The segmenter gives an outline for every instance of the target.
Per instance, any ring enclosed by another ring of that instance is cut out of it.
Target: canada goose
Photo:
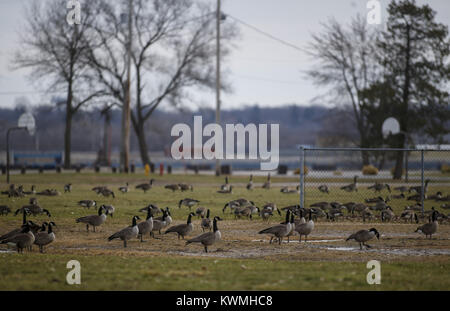
[[[228,189],[224,190],[218,190],[217,193],[228,194],[228,193],[232,193],[233,186],[231,184]]]
[[[391,189],[388,183],[384,184],[376,182],[374,185],[368,187],[367,189],[374,189],[375,191],[375,193],[380,192],[385,188],[391,193]]]
[[[199,218],[201,217],[203,218],[206,213],[206,208],[204,207],[198,207],[195,212],[195,213]]]
[[[35,237],[28,224],[26,224],[22,230],[18,233],[8,238],[1,240],[0,244],[7,244],[11,246],[15,246],[17,248],[17,252],[19,253],[23,252],[23,248],[28,248],[32,246],[35,240]]]
[[[374,215],[369,208],[364,209],[361,213],[361,214],[363,221],[364,222],[365,222],[367,218],[367,220],[371,220],[374,216]]]
[[[46,190],[39,192],[36,193],[36,195],[53,196],[57,196],[61,195],[61,193],[55,189],[46,189]]]
[[[300,208],[299,209],[298,211],[299,219],[294,220],[294,224],[297,225],[306,223],[306,221],[303,215],[304,215],[304,209]],[[308,212],[309,214],[309,211]]]
[[[8,206],[4,205],[1,205],[0,208],[0,215],[8,215],[11,211],[11,210]]]
[[[327,185],[320,185],[318,188],[318,189],[320,192],[329,194],[329,190]]]
[[[93,207],[97,205],[97,202],[94,200],[80,200],[82,201],[78,201],[78,205],[79,205],[86,208],[90,209],[90,207]]]
[[[171,224],[173,220],[172,219],[171,214],[169,208],[170,207],[166,207],[164,211],[165,211],[166,214],[165,219],[165,226],[164,224],[162,228],[164,228]],[[158,216],[160,217],[154,218],[154,220],[158,220],[162,221],[163,220],[163,216]],[[153,210],[152,211],[153,213]]]
[[[93,187],[91,190],[95,192],[97,193],[95,194],[100,194],[103,189],[107,189],[106,188],[105,186],[95,186],[97,187]]]
[[[34,244],[38,245],[39,247],[40,252],[43,253],[43,247],[51,243],[55,240],[55,234],[54,234],[52,226],[56,226],[55,222],[51,222],[49,223],[48,224],[48,230],[49,231],[45,232],[45,226],[47,223],[44,223],[43,227],[44,229],[43,231],[36,233],[35,238]]]
[[[191,185],[186,184],[182,183],[181,183],[177,185],[179,186],[179,187],[182,192],[190,190],[191,191],[193,191],[193,186]]]
[[[172,190],[174,192],[180,189],[179,185],[177,184],[168,184],[167,186],[166,184],[164,188],[167,189]]]
[[[51,216],[50,212],[46,209],[44,209],[38,205],[26,205],[16,210],[14,215],[16,215],[25,211],[23,210],[28,210],[32,215],[45,214],[49,217],[51,217]]]
[[[235,200],[227,202],[222,210],[224,214],[226,208],[229,207],[232,213],[236,207],[243,207],[247,205],[255,205],[253,201],[248,200],[244,198],[240,198]]]
[[[340,189],[348,192],[353,192],[353,191],[357,192],[358,191],[357,188],[357,183],[358,175],[357,177],[355,174],[353,183],[340,187]]]
[[[408,196],[407,199],[408,200],[419,202],[421,202],[422,198],[421,194],[413,194],[415,195]],[[424,195],[424,199],[427,199],[427,197],[428,196]]]
[[[248,184],[246,185],[246,189],[249,190],[253,190],[253,176],[251,173]]]
[[[162,212],[160,208],[153,204],[150,204],[145,207],[140,209],[139,212],[147,212],[148,208],[151,208],[152,210],[152,214],[155,215],[160,214]]]
[[[410,186],[408,190],[409,193],[413,192],[413,191],[419,194],[423,193],[422,192],[422,186]],[[430,179],[426,179],[424,182],[424,192],[426,195],[427,191],[428,185],[431,180]]]
[[[289,187],[285,187],[281,188],[280,192],[282,193],[289,194],[296,193],[300,193],[300,186],[297,186],[296,189],[290,189]]]
[[[299,234],[299,243],[301,242],[301,238],[303,234],[305,237],[305,244],[307,240],[307,236],[311,233],[314,228],[314,222],[312,218],[312,212],[310,209],[309,214],[309,219],[308,221],[304,223],[300,223],[296,225],[295,226],[294,230]]]
[[[281,215],[281,213],[279,209],[278,209],[276,204],[272,202],[270,202],[266,203],[263,207],[263,209],[270,210],[272,211],[272,214],[275,210],[277,212],[280,217]],[[254,206],[254,204],[251,205]]]
[[[394,199],[404,199],[406,197],[404,193],[402,193],[398,195],[391,195],[391,198]]]
[[[394,220],[395,216],[395,214],[390,206],[387,206],[386,210],[383,210],[381,213],[381,218],[382,222]]]
[[[271,185],[271,177],[269,172],[268,175],[267,180],[262,186],[262,188],[265,189],[270,189]]]
[[[206,229],[210,229],[208,230],[211,231],[211,221],[209,217],[210,217],[210,211],[208,208],[206,215],[206,217],[202,217],[201,223],[201,227],[203,231],[203,233]]]
[[[13,230],[1,236],[0,237],[0,241],[7,239],[21,232],[25,227],[28,223],[26,218],[29,213],[29,211],[27,210],[25,210],[22,217],[22,226],[19,228]]]
[[[260,231],[259,230],[258,234],[271,234],[272,236],[270,240],[270,244],[271,243],[275,237],[278,238],[279,244],[281,244],[282,240],[283,237],[287,236],[287,234],[291,231],[290,214],[291,214],[289,210],[288,210],[286,214],[286,216],[285,223],[283,224],[276,225]]]
[[[248,217],[251,221],[252,219],[252,214],[256,213],[255,212],[259,213],[259,208],[254,206],[246,206],[244,207],[239,207],[234,210],[235,217],[241,218],[242,217]]]
[[[99,207],[98,211],[98,215],[92,215],[81,217],[77,219],[76,218],[76,223],[85,223],[86,225],[87,232],[89,232],[89,225],[93,226],[93,232],[95,232],[95,228],[100,225],[104,223],[107,217],[107,215],[102,213],[104,209],[103,205]]]
[[[360,214],[361,213],[365,210],[366,210],[367,206],[365,204],[361,203],[356,203],[356,205],[355,203],[351,209],[351,210],[352,215],[356,212]]]
[[[37,205],[38,203],[37,199],[35,197],[31,197],[29,200],[29,204],[33,205]]]
[[[69,192],[71,192],[72,188],[72,184],[70,183],[65,185],[64,186],[64,193]]]
[[[140,184],[135,187],[136,189],[140,189],[144,191],[144,193],[152,188],[154,180],[155,179],[150,179],[149,183],[146,183]]]
[[[441,208],[446,209],[450,209],[450,204],[445,204],[445,203],[441,205]]]
[[[343,217],[344,215],[342,211],[342,210],[344,207],[340,208],[333,208],[326,212],[325,211],[328,220],[335,221],[340,217]]]
[[[102,205],[105,211],[106,211],[106,215],[110,215],[112,218],[115,211],[115,207],[111,205]]]
[[[386,201],[382,200],[384,201],[379,201],[373,206],[368,206],[370,210],[374,210],[379,211],[385,210],[388,205],[387,205]]]
[[[429,200],[433,200],[438,201],[442,198],[442,192],[438,191],[438,192],[435,193],[437,194],[427,196],[428,201]]]
[[[201,243],[204,247],[206,254],[208,251],[208,246],[210,246],[221,239],[221,233],[218,228],[217,223],[217,221],[222,220],[219,216],[215,216],[213,220],[213,232],[207,232],[200,235],[187,241],[186,244],[187,245],[191,243]]]
[[[397,187],[394,187],[394,190],[398,191],[402,193],[406,192],[406,190],[407,192],[409,188],[405,186],[401,186]]]
[[[168,214],[167,210],[163,210],[163,214],[161,219],[154,219],[153,222],[153,226],[151,235],[154,237],[153,231],[154,232],[158,231],[160,235],[161,234],[161,230],[167,226],[167,222],[166,219],[168,215]]]
[[[115,195],[113,191],[107,188],[105,188],[101,190],[100,194],[101,194],[105,197],[113,196],[111,197],[115,198]]]
[[[323,210],[327,210],[331,208],[331,207],[330,203],[323,201],[321,202],[317,202],[310,205],[310,207],[315,207],[319,208]]]
[[[368,230],[360,230],[357,232],[349,236],[346,240],[347,241],[352,240],[352,239],[358,242],[359,242],[361,251],[363,245],[367,247],[367,248],[371,248],[371,246],[364,243],[370,240],[376,236],[378,240],[379,238],[379,232],[374,228],[372,228]]]
[[[187,206],[191,211],[192,206],[193,206],[201,201],[193,199],[187,198],[180,200],[178,205],[180,209],[182,205]]]
[[[281,208],[282,211],[288,211],[288,210],[292,213],[297,214],[295,215],[299,215],[300,205],[292,205],[290,206],[289,206]],[[280,216],[280,212],[278,210],[278,212]]]
[[[326,214],[324,210],[317,208],[310,208],[309,210],[305,209],[305,212],[307,212],[311,211],[312,216],[313,220],[317,220],[317,218],[321,218],[326,217]]]
[[[290,236],[293,236],[295,233],[295,224],[294,219],[295,215],[293,214],[291,214],[290,223],[290,230],[288,234],[287,233],[288,240],[288,244],[290,241]]]
[[[426,235],[426,239],[429,236],[431,240],[433,234],[435,234],[436,233],[438,229],[437,212],[438,211],[433,211],[432,213],[430,222],[423,225],[417,228],[415,232],[420,232]]]
[[[22,190],[21,192],[26,195],[36,194],[36,189],[35,185],[32,185],[31,187],[31,191],[24,191]]]
[[[400,219],[404,219],[405,220],[405,224],[408,220],[412,223],[414,219],[417,224],[419,222],[418,217],[414,210],[413,210],[408,207],[402,212],[401,216],[400,214]]]
[[[129,192],[129,184],[127,181],[125,186],[120,186],[118,189],[120,192],[125,193]]]
[[[149,208],[147,210],[147,216],[145,221],[139,223],[138,226],[138,238],[139,236],[141,242],[144,242],[143,237],[146,234],[152,234],[153,226],[153,217],[152,210],[153,209]]]
[[[195,215],[194,213],[189,213],[186,224],[181,224],[173,226],[167,229],[164,234],[170,233],[173,232],[177,233],[178,237],[179,240],[181,235],[183,240],[184,238],[184,237],[193,231],[192,216],[196,216]]]
[[[367,203],[376,203],[381,201],[384,202],[384,199],[380,196],[379,196],[375,198],[369,198],[364,200],[366,204]]]
[[[140,220],[139,216],[133,216],[132,221],[132,225],[125,228],[115,233],[109,237],[108,236],[108,241],[111,241],[115,239],[120,239],[124,242],[123,243],[125,249],[127,246],[127,240],[134,239],[132,238],[137,238],[139,231],[137,224],[137,220]]]
[[[221,185],[220,190],[223,191],[228,191],[230,187],[228,177],[227,175],[225,178],[225,184]]]
[[[271,208],[266,208],[264,207],[260,209],[260,213],[259,214],[261,218],[265,221],[268,221],[271,216],[273,216],[273,213]]]

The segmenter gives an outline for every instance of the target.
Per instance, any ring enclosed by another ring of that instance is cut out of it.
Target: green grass
[[[0,267],[0,290],[169,290],[373,290],[448,290],[450,286],[448,275],[450,270],[450,263],[435,262],[424,265],[423,263],[381,263],[381,271],[382,277],[380,285],[368,285],[366,281],[368,270],[364,263],[341,262],[335,264],[327,262],[270,261],[262,259],[215,259],[172,257],[138,257],[112,256],[62,255],[43,255],[39,254],[11,255],[2,254],[0,258],[2,263]],[[67,285],[66,280],[67,272],[66,263],[74,258],[81,263],[81,285]]]

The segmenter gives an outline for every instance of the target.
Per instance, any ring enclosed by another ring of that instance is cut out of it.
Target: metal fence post
[[[299,173],[300,177],[300,206],[303,210],[304,206],[304,172],[305,154],[305,150],[303,146],[301,146],[300,149],[300,169]]]
[[[421,153],[421,200],[422,214],[422,218],[424,215],[424,197],[425,193],[424,180],[424,151],[422,148]]]

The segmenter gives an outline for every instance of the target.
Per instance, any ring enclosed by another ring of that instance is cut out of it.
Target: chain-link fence
[[[438,211],[438,216],[442,219],[449,219],[450,199],[450,150],[385,149],[365,148],[311,148],[301,147],[300,152],[300,206],[307,209],[312,209],[316,217],[321,217],[331,220],[360,218],[364,221],[377,220],[419,221],[422,217],[426,222],[433,210]]]

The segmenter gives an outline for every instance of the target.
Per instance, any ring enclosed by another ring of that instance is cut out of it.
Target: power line
[[[252,29],[253,30],[282,44],[289,47],[294,48],[294,49],[305,53],[309,53],[307,50],[288,42],[284,40],[274,36],[264,31],[237,18],[231,15],[227,14],[226,16],[247,27]]]

